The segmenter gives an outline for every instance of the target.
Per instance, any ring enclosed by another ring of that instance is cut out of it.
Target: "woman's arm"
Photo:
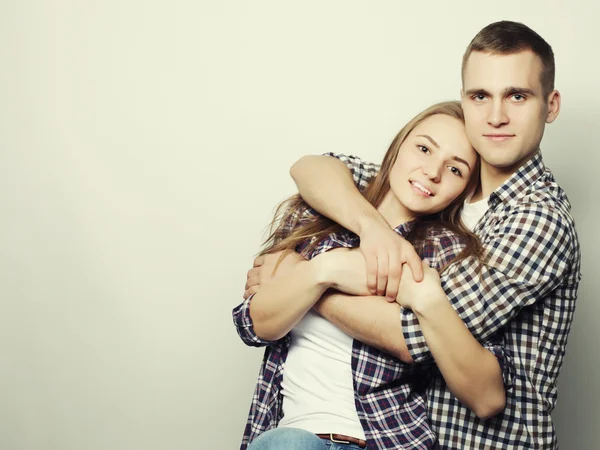
[[[250,300],[249,311],[253,326],[254,332],[260,339],[272,341],[282,338],[301,320],[306,313],[330,286],[326,278],[326,272],[321,267],[321,261],[316,258],[307,261],[295,252],[290,252],[279,262],[281,252],[260,256],[255,261],[255,267],[249,272],[247,290],[254,284],[260,283],[260,287]]]

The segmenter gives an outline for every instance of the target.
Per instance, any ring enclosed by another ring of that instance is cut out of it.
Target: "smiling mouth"
[[[432,197],[434,194],[429,190],[419,183],[415,181],[409,181],[413,188],[418,193],[427,197]]]

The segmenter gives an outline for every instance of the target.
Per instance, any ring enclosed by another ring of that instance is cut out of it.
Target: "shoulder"
[[[430,262],[431,266],[439,270],[457,257],[467,245],[462,237],[450,229],[440,224],[432,224],[427,229],[423,237],[419,242],[415,244],[415,248],[420,257],[423,259],[427,258]]]
[[[328,156],[336,158],[345,163],[348,167],[353,168],[368,170],[379,170],[380,165],[363,159],[357,156],[337,153],[332,152],[324,153],[324,156]]]
[[[459,245],[463,245],[463,241],[461,237],[457,233],[445,226],[441,224],[435,224],[427,229],[426,238],[429,241],[434,242],[441,247]]]
[[[336,158],[346,165],[352,174],[355,185],[359,188],[360,191],[363,191],[377,175],[381,165],[364,160],[357,156],[332,153],[327,153],[323,156],[328,156]]]
[[[546,254],[565,262],[576,261],[580,258],[580,248],[574,220],[571,211],[571,206],[564,191],[556,182],[548,169],[543,175],[529,185],[524,193],[518,197],[505,204],[503,209],[493,218],[485,237],[484,242],[490,252],[495,255],[498,264],[502,261],[507,262],[506,254],[517,255],[521,258],[527,258],[536,260]]]
[[[575,223],[571,211],[571,205],[565,192],[555,180],[551,172],[547,169],[544,174],[529,185],[524,194],[507,205],[503,229],[504,233],[509,231],[519,233],[525,232],[538,234],[542,233],[551,236],[565,236],[570,239],[576,239]]]

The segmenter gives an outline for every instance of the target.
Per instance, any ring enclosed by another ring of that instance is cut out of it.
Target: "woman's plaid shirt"
[[[355,404],[368,444],[367,449],[435,449],[435,435],[432,431],[427,418],[424,391],[429,374],[433,373],[432,364],[408,365],[389,355],[354,339],[351,362],[355,392]],[[242,450],[259,435],[268,430],[276,427],[282,416],[282,404],[281,387],[284,365],[290,343],[289,335],[275,342],[261,340],[254,332],[249,312],[251,297],[233,310],[233,319],[240,337],[249,346],[266,346],[264,357],[252,402],[241,446]],[[419,248],[421,257],[430,259],[433,267],[438,269],[456,256],[463,247],[456,236],[446,231],[440,230]],[[331,235],[322,241],[308,257],[309,259],[323,252],[338,247],[355,247],[359,245],[359,237],[349,232]],[[498,357],[506,379],[512,371],[512,366],[503,364],[507,359],[502,344],[493,337],[484,345]],[[289,223],[295,223],[297,219],[308,220],[317,213],[309,209],[300,217],[292,218]],[[411,229],[412,223],[399,225],[395,231],[404,236]]]
[[[482,342],[495,333],[503,333],[506,350],[514,363],[515,373],[511,380],[505,382],[507,389],[507,403],[503,412],[490,420],[481,420],[452,396],[439,372],[427,390],[428,413],[442,449],[557,449],[558,445],[550,413],[554,408],[557,396],[556,382],[563,359],[574,312],[580,277],[580,248],[567,197],[543,162],[539,151],[489,197],[489,208],[474,230],[482,241],[486,254],[486,263],[479,272],[477,262],[467,259],[450,267],[442,276],[442,285],[451,303],[474,336]],[[428,362],[432,358],[416,319],[412,312],[404,312],[402,322],[405,339],[415,362]],[[359,188],[364,189],[378,171],[378,166],[350,156],[328,154],[342,160],[350,169]]]

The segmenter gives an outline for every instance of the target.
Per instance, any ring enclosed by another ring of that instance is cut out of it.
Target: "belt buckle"
[[[341,440],[337,440],[333,437],[333,433],[330,433],[330,440],[335,443],[342,444],[349,444],[352,442],[348,441]]]

